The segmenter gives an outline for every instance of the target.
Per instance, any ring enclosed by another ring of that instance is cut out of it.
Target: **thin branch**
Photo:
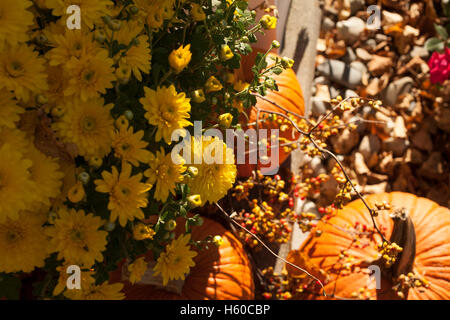
[[[317,281],[317,282],[321,287],[323,290],[323,295],[327,297],[323,283],[316,277],[308,272],[308,271],[286,260],[278,255],[265,244],[259,237],[243,226],[233,219],[217,202],[215,204],[223,214],[235,224],[252,236],[266,249],[273,255],[287,264],[299,270],[307,275],[311,278]]]

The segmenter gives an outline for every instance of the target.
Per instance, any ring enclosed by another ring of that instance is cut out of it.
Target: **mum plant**
[[[257,102],[254,93],[262,94],[277,87],[270,77],[288,67],[291,61],[276,59],[268,69],[265,53],[259,53],[253,68],[254,80],[248,85],[234,76],[241,65],[241,57],[250,53],[259,33],[276,26],[276,18],[269,14],[255,22],[255,12],[248,9],[247,1],[193,0],[77,0],[9,0],[0,2],[0,126],[0,296],[18,299],[22,280],[31,277],[34,283],[33,297],[63,299],[124,299],[121,283],[109,283],[109,275],[124,258],[128,264],[129,280],[135,284],[150,267],[155,276],[161,275],[163,284],[175,279],[184,279],[193,265],[194,246],[220,245],[220,238],[211,236],[195,242],[190,237],[191,228],[203,224],[200,215],[189,214],[192,209],[218,201],[231,189],[236,178],[236,164],[187,164],[180,156],[172,158],[172,133],[178,129],[192,130],[193,121],[202,121],[205,128],[237,127],[239,114]],[[222,141],[203,139],[192,152],[200,155],[211,144],[224,150],[224,154],[233,155],[233,150]],[[73,291],[67,288],[70,266],[81,270],[81,285]],[[181,217],[186,232],[176,237],[174,230]],[[151,266],[140,255],[152,251],[154,262]]]

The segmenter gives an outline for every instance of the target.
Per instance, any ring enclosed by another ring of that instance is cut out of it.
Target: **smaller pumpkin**
[[[208,250],[201,250],[194,259],[195,265],[191,270],[185,281],[182,285],[181,294],[169,290],[161,286],[137,283],[133,285],[124,277],[123,272],[124,261],[119,264],[117,269],[110,274],[110,282],[122,282],[124,286],[123,290],[128,300],[180,300],[247,300],[254,299],[254,288],[252,266],[240,241],[220,224],[210,219],[204,218],[203,226],[192,228],[192,240],[203,240],[210,235],[220,235],[224,241],[220,247],[210,246]],[[177,236],[185,231],[184,225],[180,219],[176,231]],[[151,252],[145,255],[148,262],[153,261]]]
[[[303,117],[305,108],[303,95],[301,87],[296,75],[292,69],[286,69],[279,75],[274,74],[272,75],[278,86],[279,91],[268,90],[266,96],[262,99],[258,97],[256,105],[247,111],[247,118],[241,117],[240,122],[245,125],[248,123],[256,123],[257,119],[257,109],[287,114],[288,113],[269,101],[274,102],[283,108]],[[254,75],[251,71],[258,53],[263,51],[259,49],[255,49],[250,55],[243,57],[242,62],[241,69],[238,77],[242,80],[249,82],[252,81]],[[238,175],[241,177],[249,177],[256,166],[255,164],[249,164],[248,157],[245,164],[238,164]],[[273,129],[280,129],[280,125],[274,121],[268,121],[259,124],[259,129],[268,129],[267,138],[269,142]],[[282,132],[279,132],[279,136],[288,140],[293,141],[299,138],[299,134],[292,128]],[[281,165],[288,158],[289,154],[284,148],[280,147],[278,157],[278,164]],[[274,63],[272,58],[280,57],[274,53],[269,53],[267,60],[269,66]],[[270,115],[261,111],[259,115],[259,120]],[[269,149],[267,153],[269,158],[273,157]],[[264,165],[258,164],[258,167],[269,167]],[[256,126],[251,126],[251,128],[256,128]]]
[[[406,193],[394,192],[368,196],[366,200],[372,208],[377,203],[385,201],[391,205],[391,209],[380,213],[375,219],[385,238],[400,245],[403,249],[395,263],[388,269],[381,259],[377,260],[378,246],[382,244],[381,236],[375,233],[370,237],[371,216],[361,200],[353,201],[328,220],[322,219],[300,248],[291,252],[287,260],[306,269],[325,282],[325,291],[329,297],[324,297],[319,285],[315,284],[303,298],[310,299],[342,298],[352,299],[362,288],[369,297],[383,300],[404,298],[410,300],[450,300],[450,210],[437,204],[430,200]],[[428,287],[421,285],[405,288],[400,294],[392,289],[400,275],[411,273],[418,275],[429,283]],[[382,271],[380,290],[373,283],[374,279],[371,275],[370,265],[378,265]],[[299,271],[287,265],[288,272],[292,275],[298,275]],[[365,237],[360,235],[367,228]],[[317,237],[317,230],[322,233]],[[349,262],[348,269],[344,266]],[[356,237],[357,232],[360,236]]]

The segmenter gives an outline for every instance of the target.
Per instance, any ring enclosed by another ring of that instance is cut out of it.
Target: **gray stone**
[[[427,126],[424,125],[420,130],[413,135],[412,140],[412,144],[419,149],[422,150],[430,152],[433,150],[433,142]]]
[[[419,170],[419,174],[425,178],[431,179],[440,180],[446,179],[446,175],[444,173],[443,160],[440,152],[433,152],[429,157],[423,164]]]
[[[331,141],[336,152],[337,153],[341,155],[348,154],[357,144],[358,146],[360,136],[358,132],[355,130],[349,130],[347,127],[340,135],[331,137]]]
[[[363,156],[365,161],[369,163],[370,157],[371,159],[372,154],[376,154],[380,151],[381,145],[380,139],[375,135],[365,135],[361,141],[361,142],[359,146],[359,151]]]
[[[361,84],[362,78],[362,72],[359,70],[351,67],[343,62],[338,60],[330,59],[319,65],[317,69],[320,73],[330,78],[331,80],[351,89],[355,89],[359,85]]]
[[[350,89],[346,89],[348,90],[345,90],[345,98],[358,97],[360,96],[354,91]]]
[[[382,11],[383,21],[385,25],[389,25],[393,24],[402,23],[403,21],[403,17],[399,14],[387,11],[383,10],[385,11]]]
[[[406,150],[409,145],[409,141],[405,139],[401,138],[396,138],[390,137],[382,142],[382,146],[383,150],[388,151],[392,151],[394,156],[397,157],[403,156]]]
[[[354,116],[349,119],[349,122],[354,124],[355,126],[356,124],[356,130],[360,135],[364,135],[366,129],[366,125],[362,118],[358,116]],[[355,95],[351,95],[352,97]]]
[[[328,79],[324,76],[319,76],[314,79],[314,85],[320,84],[324,85],[328,85],[330,83]]]
[[[346,63],[349,64],[357,59],[356,55],[354,51],[351,47],[347,47],[345,56],[341,59]]]
[[[411,77],[405,77],[400,79],[399,79],[389,84],[382,94],[384,104],[390,106],[395,106],[398,97],[403,94],[411,91],[414,81]]]
[[[311,112],[313,117],[318,117],[321,115],[325,114],[327,110],[328,102],[325,100],[321,98],[317,97],[312,97],[311,99],[312,105]]]
[[[309,165],[314,172],[314,176],[317,176],[323,173],[326,173],[326,170],[323,164],[321,159],[318,157],[314,157],[309,164]]]
[[[331,18],[327,17],[325,17],[322,21],[322,31],[326,32],[329,31],[333,30],[335,27],[335,23]]]
[[[410,55],[412,58],[417,57],[419,57],[423,59],[427,59],[429,57],[429,53],[428,51],[425,47],[419,46],[413,46],[415,47],[411,50]]]
[[[366,42],[366,46],[372,50],[375,50],[377,45],[377,44],[376,40],[371,38],[372,39],[368,39]]]
[[[385,35],[381,33],[377,33],[375,36],[375,40],[378,42],[388,41],[386,40],[388,40],[388,36]]]
[[[357,47],[356,52],[357,57],[363,61],[368,61],[372,59],[372,54],[371,54],[366,50],[362,48],[358,48]]]
[[[363,20],[357,17],[350,17],[349,19],[340,21],[337,24],[337,31],[339,35],[342,39],[348,43],[350,43],[357,40],[363,32],[365,30],[366,24]]]
[[[364,74],[368,72],[367,66],[363,63],[359,61],[355,61],[350,64],[351,69],[352,68],[354,68],[360,71],[361,71],[362,74]]]
[[[365,5],[365,0],[349,0],[350,4],[350,6],[351,14],[353,15],[359,11],[363,9],[364,9]]]
[[[342,95],[340,91],[334,87],[332,86],[330,86],[330,95],[331,99],[333,99],[340,95]]]

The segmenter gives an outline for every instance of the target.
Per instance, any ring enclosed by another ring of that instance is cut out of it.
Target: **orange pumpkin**
[[[217,300],[254,299],[254,286],[252,268],[249,260],[240,241],[220,224],[207,218],[203,218],[204,222],[201,227],[194,227],[192,231],[192,240],[203,240],[210,235],[220,235],[224,240],[222,245],[217,248],[214,245],[207,250],[201,250],[194,259],[195,265],[191,270],[184,283],[181,294],[170,292],[161,287],[150,285],[137,284],[133,285],[122,276],[122,269],[123,263],[119,264],[118,269],[110,274],[110,282],[120,282],[124,283],[124,287],[123,291],[129,300],[174,300],[178,299],[189,300],[203,300],[212,299]],[[180,222],[176,231],[177,235],[183,233],[185,225]],[[149,261],[153,260],[151,252],[146,255]]]
[[[324,288],[328,297],[355,298],[355,293],[364,288],[370,297],[378,299],[399,299],[398,295],[392,290],[393,282],[400,274],[417,273],[429,282],[429,287],[412,287],[403,291],[404,299],[413,300],[444,299],[450,299],[450,210],[435,203],[430,200],[410,194],[399,192],[395,192],[368,196],[367,201],[373,208],[375,203],[386,200],[392,207],[389,212],[383,211],[375,218],[385,237],[399,244],[403,249],[397,260],[391,268],[387,268],[380,263],[382,273],[381,282],[381,287],[378,291],[373,284],[374,278],[369,279],[371,271],[367,268],[372,264],[376,264],[374,257],[377,253],[377,245],[382,243],[381,237],[377,234],[370,238],[360,239],[361,244],[358,248],[351,233],[357,224],[362,225],[372,226],[370,214],[360,199],[349,204],[328,220],[322,219],[298,251],[292,251],[289,256],[290,261],[309,270],[314,274],[324,279],[323,274],[327,274],[328,280]],[[341,267],[346,262],[339,257],[343,250],[347,251],[348,255],[354,258],[348,271]],[[396,213],[408,214],[406,219],[393,218],[389,216]],[[309,299],[326,299],[319,294],[304,295]],[[299,272],[288,265],[287,270],[293,275]],[[316,233],[317,229],[322,232],[319,237]],[[316,293],[321,292],[316,283]]]
[[[286,109],[300,115],[304,115],[304,100],[300,84],[293,69],[287,69],[279,75],[272,75],[278,85],[279,91],[275,91],[269,90],[265,98],[276,103]],[[257,98],[257,102],[256,107],[253,107],[247,111],[248,123],[256,123],[257,109],[279,112],[285,114],[287,113],[275,105],[263,99]],[[242,80],[249,82],[253,79],[253,74],[250,69],[254,64],[257,53],[263,50],[256,49],[250,55],[243,57],[241,69],[238,77]],[[247,177],[251,175],[252,170],[255,170],[256,164],[249,164],[247,160],[245,164],[238,164],[238,175],[241,177]],[[267,121],[259,125],[259,129],[268,129],[267,139],[270,140],[271,133],[271,129],[280,129],[278,124]],[[298,139],[298,134],[290,130],[283,132],[280,131],[280,137],[290,140]],[[278,163],[281,165],[288,157],[290,154],[281,148],[279,150]],[[269,64],[274,62],[270,58],[270,56],[274,57],[278,56],[274,53],[270,53],[267,60]],[[241,117],[241,123],[245,125],[247,121],[245,117]],[[262,116],[268,116],[268,113],[260,113],[260,121]],[[270,149],[267,154],[270,158]],[[260,163],[259,166],[264,167]]]

